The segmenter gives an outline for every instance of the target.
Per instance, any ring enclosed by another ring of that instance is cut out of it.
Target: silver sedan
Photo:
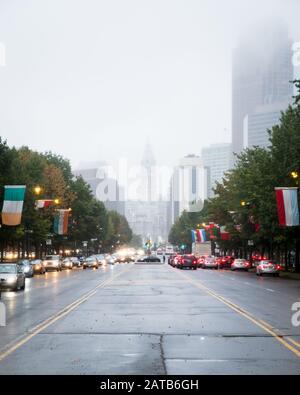
[[[282,269],[281,265],[280,265],[275,262],[271,260],[263,260],[265,261],[261,261],[259,265],[257,266],[256,273],[258,276],[262,276],[264,274],[269,274],[279,278],[280,272]]]
[[[216,258],[209,256],[211,257],[206,257],[203,262],[202,264],[202,268],[204,269],[209,268],[214,269],[218,269],[218,263]]]
[[[25,275],[21,266],[17,264],[0,264],[0,290],[10,290],[14,291],[23,290],[25,289]]]
[[[233,271],[237,270],[241,270],[248,271],[249,270],[251,266],[249,262],[245,259],[235,259],[231,265],[231,270]]]

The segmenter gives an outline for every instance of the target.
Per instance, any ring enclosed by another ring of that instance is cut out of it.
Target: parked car
[[[18,261],[18,265],[20,265],[21,266],[26,278],[30,278],[34,277],[34,270],[31,264],[30,260],[26,259],[25,259]]]
[[[32,267],[33,267],[34,274],[45,274],[46,272],[46,270],[41,259],[35,259],[30,262]]]
[[[25,276],[22,265],[16,264],[11,263],[9,264],[0,264],[0,290],[10,290],[14,291],[23,290],[25,289]]]
[[[178,255],[180,254],[176,255],[173,259],[173,264],[171,265],[175,268],[177,268],[179,263],[182,258],[182,255]]]
[[[215,257],[211,256],[206,256],[202,264],[202,268],[204,269],[209,268],[214,269],[218,269],[218,263]]]
[[[108,263],[107,262],[105,255],[101,254],[96,254],[93,256],[95,256],[99,264],[100,265],[104,266]]]
[[[106,258],[108,264],[113,265],[117,262],[117,257],[114,255],[108,255]]]
[[[177,262],[176,267],[180,269],[184,269],[187,268],[191,270],[197,270],[198,266],[197,262],[198,262],[196,257],[193,255],[184,255],[180,257],[179,257]]]
[[[139,258],[137,262],[142,263],[156,263],[161,262],[160,258],[157,258],[159,257],[152,255],[148,255],[150,256],[147,256]]]
[[[248,271],[251,267],[251,266],[250,262],[245,259],[234,259],[234,260],[231,265],[231,270],[233,271],[237,270],[241,270]]]
[[[73,265],[73,267],[81,267],[81,263],[78,257],[70,257],[70,259]]]
[[[278,277],[280,276],[280,272],[282,269],[281,265],[277,264],[275,261],[271,260],[264,260],[260,262],[256,269],[256,273],[258,276],[262,276],[264,274],[269,274]]]
[[[44,266],[47,272],[50,271],[57,271],[57,272],[62,270],[62,264],[61,259],[59,255],[47,255],[43,261]]]
[[[220,269],[231,269],[231,266],[234,260],[235,259],[231,256],[223,256],[218,258],[218,264]]]
[[[95,256],[91,256],[87,258],[86,258],[84,262],[83,263],[83,269],[92,268],[98,269],[99,267],[99,263],[96,257]]]
[[[62,269],[67,269],[72,270],[73,268],[73,263],[71,259],[67,257],[68,258],[64,258],[62,261],[62,264],[61,265]]]
[[[202,257],[198,257],[197,260],[197,266],[198,268],[202,268],[205,260],[208,256],[200,256]]]

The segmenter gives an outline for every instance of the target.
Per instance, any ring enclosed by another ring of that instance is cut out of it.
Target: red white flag
[[[298,188],[276,188],[276,196],[278,213],[279,223],[282,226],[288,227],[299,226],[299,218],[298,195]]]

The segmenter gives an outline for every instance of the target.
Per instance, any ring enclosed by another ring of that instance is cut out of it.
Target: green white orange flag
[[[26,186],[16,185],[10,186],[4,186],[4,199],[2,213],[2,224],[9,226],[15,226],[20,225],[22,216],[23,206],[25,194]]]
[[[61,209],[57,209],[56,212],[54,219],[54,233],[58,234],[59,235],[63,235],[67,234],[68,230],[68,226],[69,214],[70,214],[69,210]]]

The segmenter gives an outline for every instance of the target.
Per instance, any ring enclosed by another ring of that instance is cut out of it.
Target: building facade
[[[203,161],[199,156],[193,155],[189,155],[179,161],[179,165],[175,168],[171,179],[170,192],[170,207],[169,212],[171,216],[170,221],[172,226],[183,211],[193,212],[201,211],[204,202],[207,198],[208,186],[208,169],[203,166]]]
[[[86,166],[86,167],[72,171],[75,177],[82,177],[87,184],[89,185],[94,197],[100,201],[102,201],[105,206],[107,210],[112,210],[117,211],[120,215],[125,215],[124,188],[119,185],[117,180],[109,177],[106,171],[106,167],[107,165],[103,162],[95,163]]]
[[[225,173],[231,168],[232,156],[232,147],[230,143],[224,143],[222,144],[214,144],[208,147],[202,148],[202,158],[204,167],[208,169],[208,198],[211,198],[215,195],[213,190],[215,187],[217,182],[222,182]]]
[[[287,109],[289,102],[276,104],[257,107],[256,111],[251,114],[248,114],[244,119],[244,148],[251,148],[256,146],[263,148],[267,148],[270,144],[268,131],[272,129],[272,127],[279,123],[281,116],[281,112]]]
[[[248,115],[255,113],[257,107],[266,105],[290,102],[293,95],[293,85],[289,82],[293,80],[294,72],[292,61],[292,41],[289,37],[288,32],[288,28],[282,23],[270,21],[256,30],[255,35],[253,32],[243,39],[233,53],[232,78],[232,149],[234,153],[240,153],[244,147],[244,118]]]

